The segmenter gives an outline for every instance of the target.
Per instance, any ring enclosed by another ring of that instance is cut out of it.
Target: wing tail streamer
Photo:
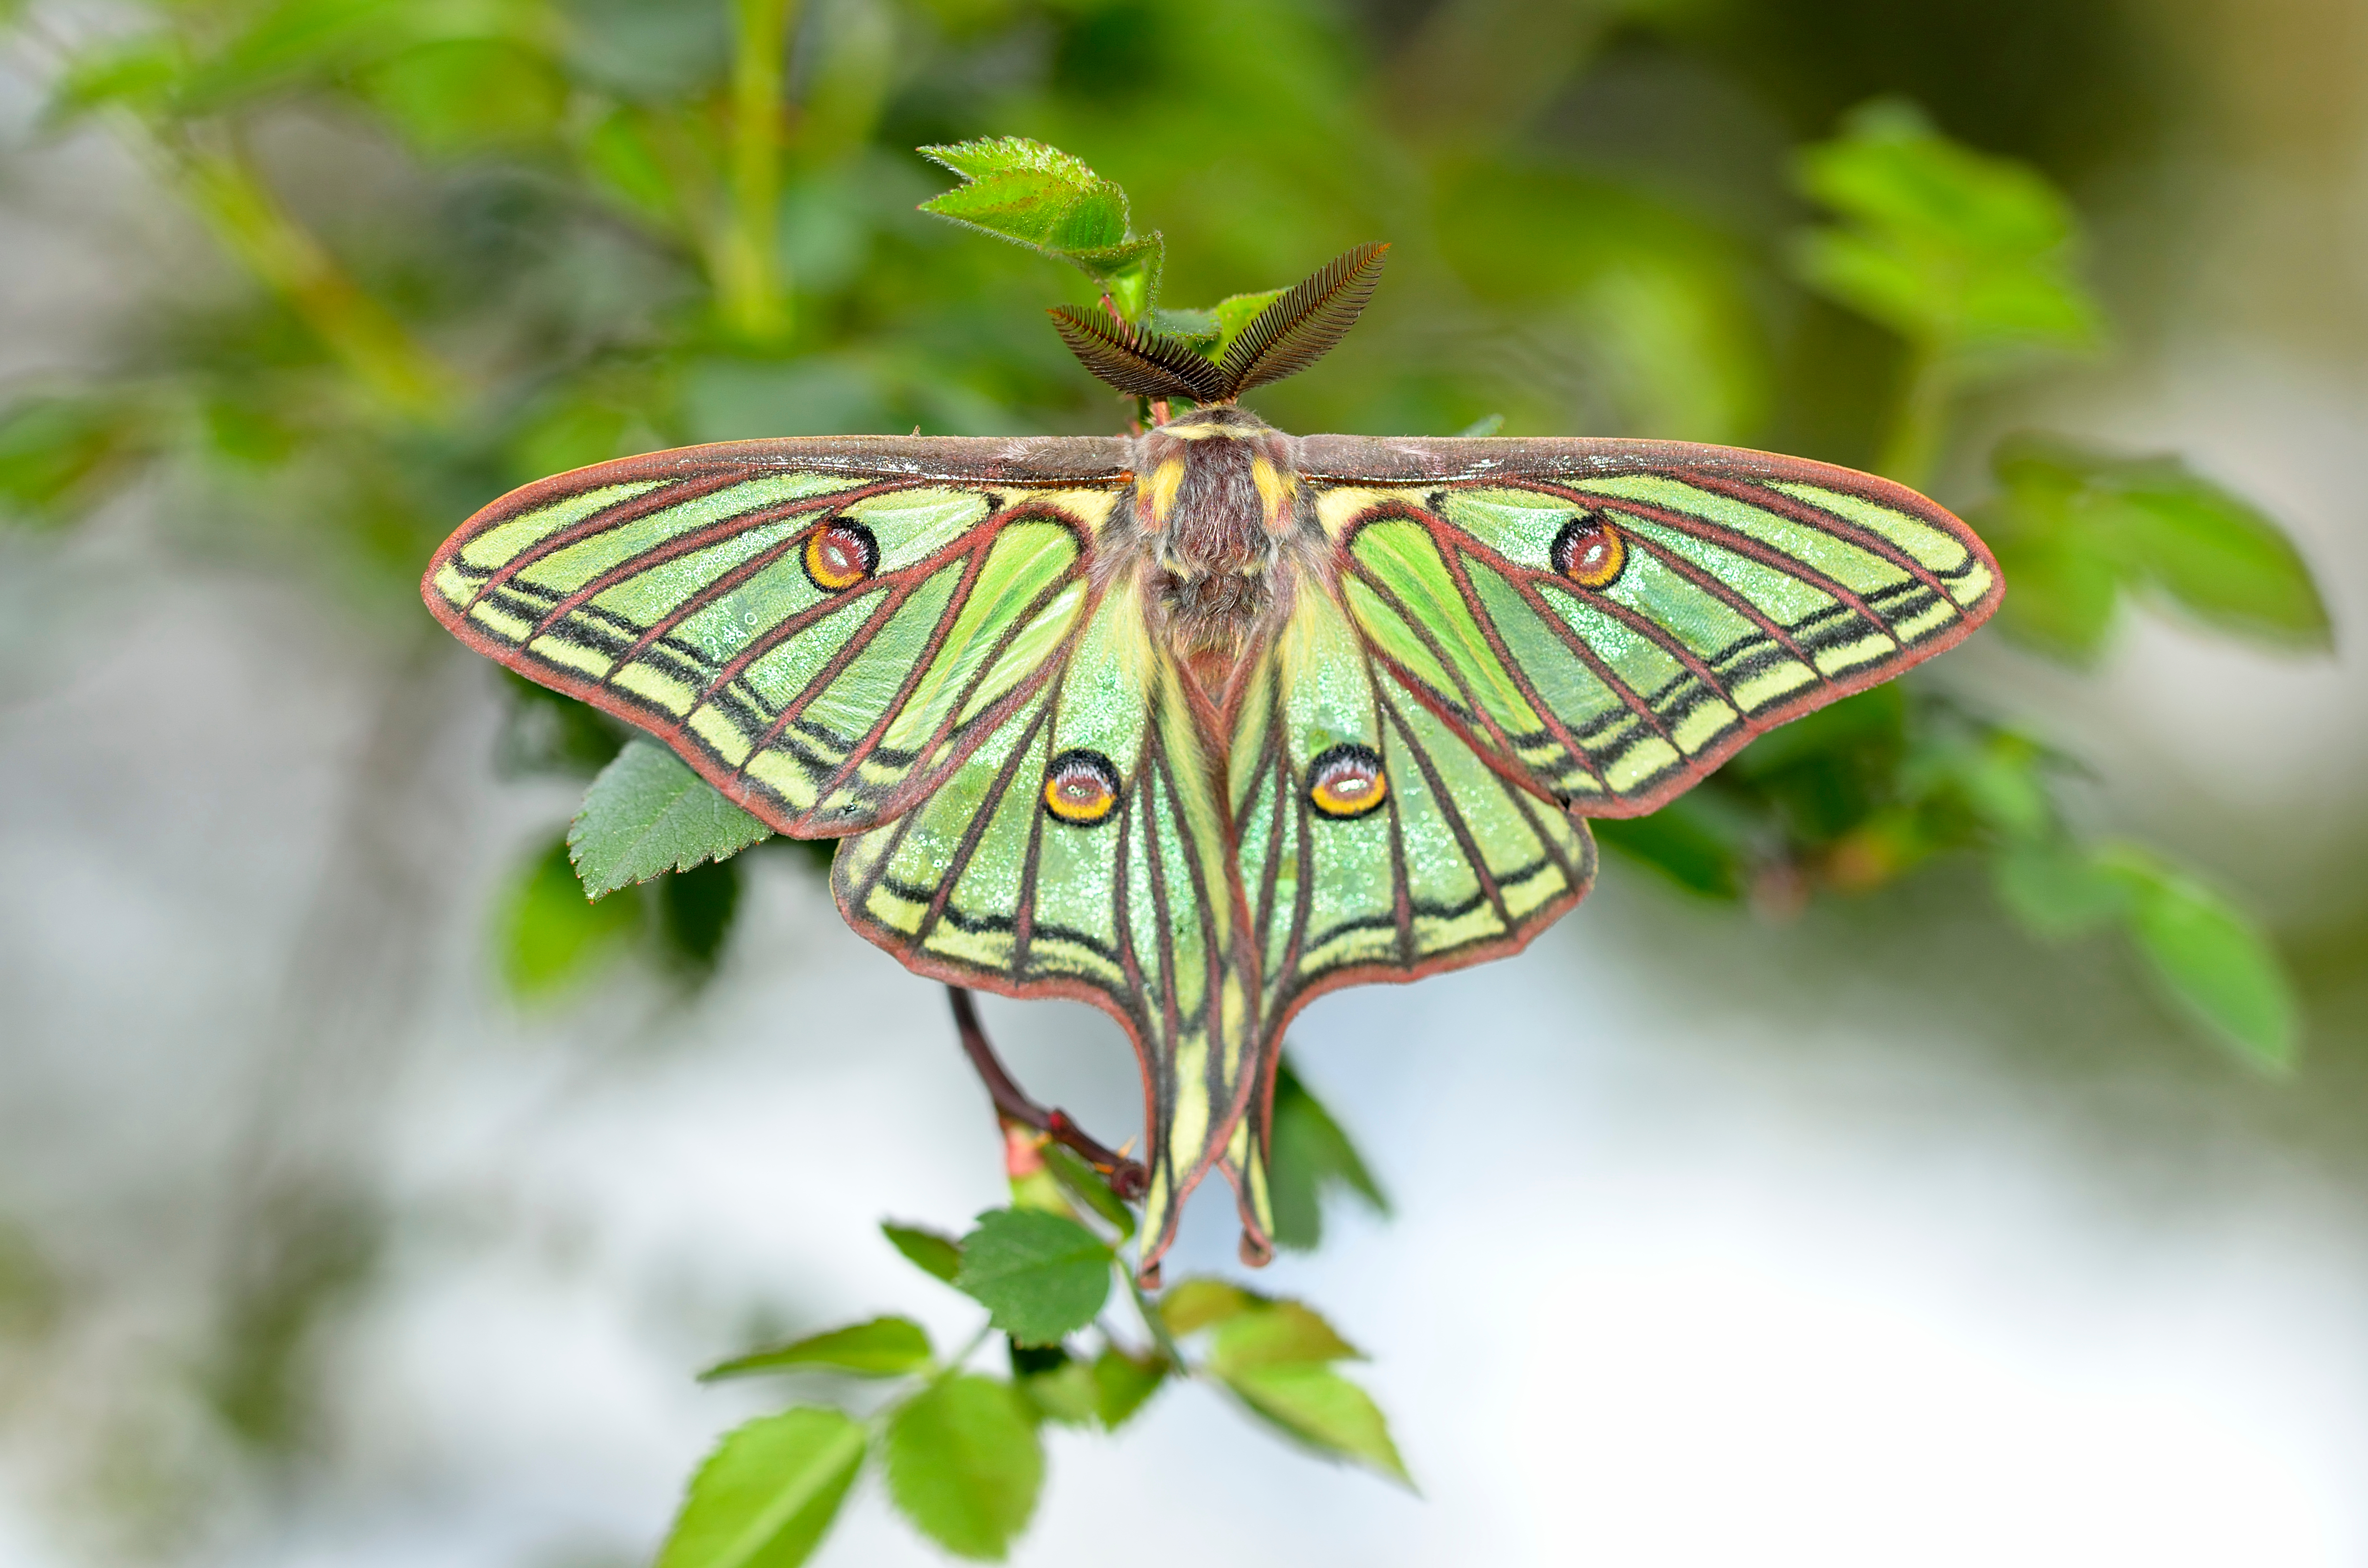
[[[924,974],[1012,995],[1064,995],[1100,1006],[1127,1029],[1144,1071],[1147,1180],[1138,1266],[1151,1269],[1172,1241],[1183,1200],[1232,1145],[1266,1072],[1249,958],[1217,790],[1181,672],[1150,641],[1133,585],[1121,584],[1098,601],[1053,678],[1008,715],[938,791],[897,820],[845,840],[834,862],[833,885],[843,914],[858,930]]]

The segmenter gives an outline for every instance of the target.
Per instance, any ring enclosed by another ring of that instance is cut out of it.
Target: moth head
[[[1243,392],[1307,369],[1340,341],[1370,300],[1388,248],[1384,243],[1356,246],[1271,301],[1237,335],[1219,359],[1208,358],[1184,340],[1071,306],[1055,307],[1049,312],[1063,340],[1095,376],[1121,392],[1155,399],[1188,399],[1199,404],[1230,403]]]

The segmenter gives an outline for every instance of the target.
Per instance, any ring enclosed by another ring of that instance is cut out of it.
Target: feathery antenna
[[[1124,393],[1154,398],[1185,397],[1202,403],[1224,399],[1220,368],[1179,339],[1146,331],[1135,331],[1112,319],[1065,305],[1048,312],[1065,344],[1095,376]]]
[[[1228,398],[1305,369],[1338,344],[1359,317],[1373,291],[1388,245],[1370,243],[1346,253],[1269,304],[1229,347],[1220,366],[1226,381]]]
[[[1198,403],[1231,403],[1243,392],[1304,370],[1335,347],[1358,319],[1374,290],[1389,245],[1371,243],[1350,250],[1270,302],[1235,338],[1220,361],[1212,362],[1180,339],[1140,329],[1067,305],[1049,311],[1064,341],[1095,376],[1124,393],[1153,398],[1188,398]]]

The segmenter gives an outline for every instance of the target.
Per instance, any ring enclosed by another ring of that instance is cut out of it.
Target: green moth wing
[[[1304,460],[1352,619],[1396,681],[1512,778],[1579,815],[1627,816],[1650,812],[1704,776],[1758,733],[1889,677],[1961,640],[1996,609],[2004,587],[1994,560],[1973,530],[1936,504],[1883,479],[1797,459],[1676,443],[1501,439],[1376,440],[1321,436],[1304,442]]]
[[[1020,995],[1062,994],[1100,1005],[1128,1028],[1144,1070],[1147,1142],[1142,1262],[1148,1267],[1171,1240],[1180,1202],[1234,1139],[1259,1074],[1239,891],[1201,710],[1181,672],[1147,632],[1140,579],[1121,577],[1092,605],[1080,635],[1054,659],[1049,676],[928,799],[897,820],[843,841],[833,865],[834,890],[848,923],[916,971],[951,983]]]
[[[1235,709],[1228,784],[1239,870],[1257,963],[1260,1084],[1228,1148],[1224,1167],[1259,1234],[1273,1227],[1265,1168],[1273,1062],[1291,1017],[1319,994],[1351,983],[1406,981],[1514,953],[1586,894],[1596,869],[1595,846],[1583,823],[1510,778],[1390,668],[1341,599],[1311,579],[1303,588],[1283,628],[1256,664]]]
[[[1898,673],[1959,641],[1994,611],[2004,588],[1994,560],[1970,528],[1926,498],[1873,475],[1766,454],[1670,442],[1311,437],[1300,442],[1300,470],[1332,570],[1307,581],[1288,622],[1245,687],[1231,729],[1229,798],[1258,976],[1262,1080],[1225,1162],[1243,1196],[1246,1219],[1267,1221],[1261,1174],[1273,1059],[1292,1014],[1323,991],[1368,981],[1406,981],[1514,952],[1585,895],[1596,865],[1583,817],[1640,815],[1696,783],[1758,733]]]
[[[1181,674],[1148,634],[1139,583],[1125,573],[1104,593],[1091,573],[1097,540],[1132,477],[1121,440],[816,439],[732,443],[620,460],[526,486],[472,517],[435,555],[422,583],[428,608],[465,642],[534,679],[582,698],[664,740],[721,790],[781,832],[842,838],[832,881],[848,923],[920,973],[1017,995],[1065,995],[1098,1003],[1125,1026],[1142,1061],[1146,1099],[1146,1265],[1171,1238],[1178,1205],[1233,1138],[1258,1078],[1239,898],[1206,731]]]
[[[1092,540],[1127,480],[1124,444],[1113,439],[823,438],[728,443],[619,460],[531,484],[479,511],[436,552],[422,584],[427,607],[465,642],[535,680],[578,697],[665,740],[721,791],[780,831],[798,836],[841,835],[893,816],[925,796],[1046,678],[1053,653],[1082,622]]]

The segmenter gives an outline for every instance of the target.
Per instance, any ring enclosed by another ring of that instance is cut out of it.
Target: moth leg
[[[1043,1134],[1070,1148],[1107,1179],[1115,1194],[1124,1200],[1140,1199],[1148,1187],[1148,1172],[1140,1163],[1092,1138],[1061,1109],[1040,1106],[1014,1081],[995,1052],[984,1030],[971,994],[965,987],[947,986],[958,1034],[964,1051],[988,1092],[999,1118]]]

